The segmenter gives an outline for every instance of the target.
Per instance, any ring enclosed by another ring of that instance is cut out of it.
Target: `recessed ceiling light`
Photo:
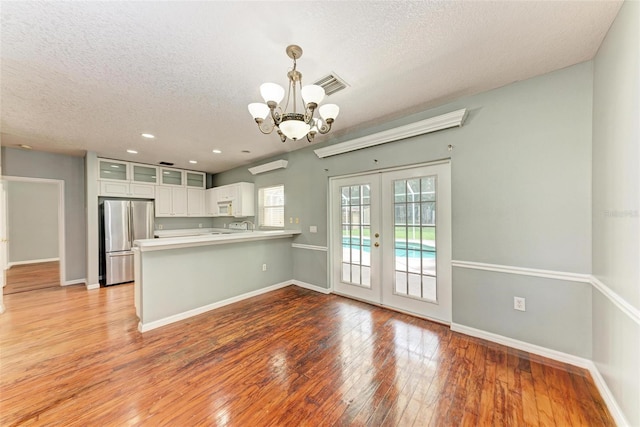
[[[27,150],[31,150],[33,147],[29,145],[25,144],[19,144],[19,147]]]
[[[215,154],[221,154],[222,152],[222,151],[218,149],[215,149],[211,151]]]
[[[152,134],[146,133],[142,133],[141,136],[145,138],[152,139],[156,137]]]
[[[128,152],[126,153],[134,154],[138,154],[138,151],[130,149],[126,150]]]
[[[197,164],[197,161],[195,160],[189,160],[189,163],[193,164]]]

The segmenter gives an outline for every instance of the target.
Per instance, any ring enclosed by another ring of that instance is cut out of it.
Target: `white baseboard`
[[[63,282],[65,283],[61,286],[67,286],[81,284],[87,283],[85,278],[80,278],[82,279],[76,279]]]
[[[325,294],[329,294],[332,290],[325,288],[315,285],[300,281],[296,280],[292,280],[291,283],[299,287]]]
[[[603,378],[594,362],[591,360],[555,350],[518,340],[456,323],[451,323],[451,330],[457,332],[467,335],[483,339],[534,354],[565,363],[585,369],[589,371],[601,395],[617,425],[622,426],[629,426],[624,415]]]
[[[49,258],[47,259],[39,259],[20,261],[12,262],[8,262],[7,264],[7,268],[10,268],[14,266],[41,263],[58,261],[61,259],[57,258]]]
[[[630,426],[631,424],[627,421],[625,416],[607,385],[604,379],[597,368],[597,365],[590,360],[591,366],[589,370],[596,386],[607,406],[617,426]]]
[[[453,331],[483,339],[517,349],[583,368],[588,369],[593,363],[588,359],[529,343],[500,335],[455,323],[451,323],[451,330]]]
[[[85,282],[86,284],[86,289],[89,290],[99,289],[100,288],[100,284],[98,283],[93,284],[89,284]]]
[[[139,322],[138,326],[138,330],[143,333],[148,331],[154,329],[195,316],[236,302],[276,290],[291,285],[293,281],[289,280],[284,282],[283,282],[253,291],[213,303],[154,321],[146,323]]]

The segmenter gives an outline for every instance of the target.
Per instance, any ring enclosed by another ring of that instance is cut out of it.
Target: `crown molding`
[[[313,151],[319,158],[323,158],[353,151],[420,135],[454,127],[461,127],[467,115],[466,108],[441,115],[384,131],[340,143],[321,148]]]
[[[287,167],[289,161],[282,159],[260,165],[254,167],[248,168],[249,172],[253,175],[255,175],[266,172]]]

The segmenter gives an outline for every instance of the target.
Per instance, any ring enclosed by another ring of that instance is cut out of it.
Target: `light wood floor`
[[[6,270],[6,284],[2,291],[5,295],[10,294],[31,291],[35,290],[60,286],[60,272],[58,260],[51,262],[47,262],[12,266],[10,269]]]
[[[133,307],[133,285],[122,285],[88,291],[81,285],[8,295],[4,301],[8,311],[0,317],[0,426],[35,425],[94,426],[120,425],[171,426],[217,425],[222,426],[299,426],[363,425],[378,426],[517,426],[521,425],[598,426],[614,424],[587,371],[449,331],[447,327],[333,295],[324,295],[291,286],[140,335]]]

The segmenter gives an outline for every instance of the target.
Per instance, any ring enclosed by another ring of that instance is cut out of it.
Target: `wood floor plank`
[[[37,290],[60,286],[60,274],[59,261],[50,261],[30,264],[14,265],[6,271],[6,281],[2,294],[6,295]]]
[[[325,295],[291,286],[142,334],[138,333],[131,284],[88,291],[82,286],[58,287],[5,295],[6,312],[0,318],[0,426],[172,425],[281,426],[317,426],[350,425],[384,426],[615,425],[587,371],[452,332],[445,326],[333,295]]]

